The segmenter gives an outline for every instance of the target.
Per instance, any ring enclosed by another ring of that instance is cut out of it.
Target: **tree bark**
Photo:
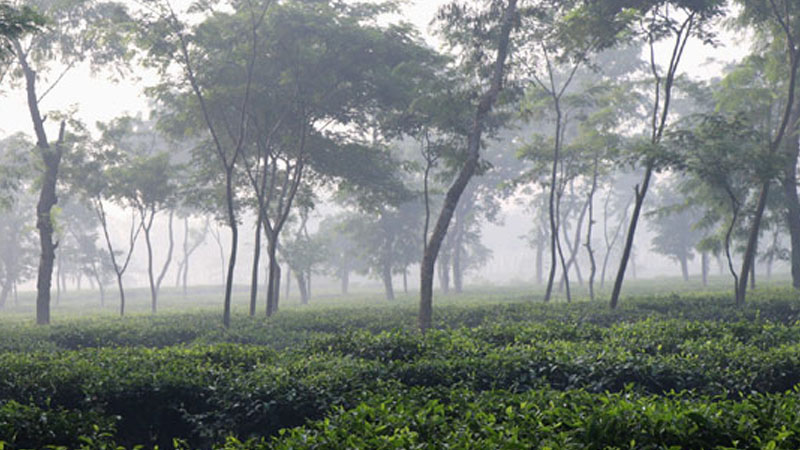
[[[418,320],[418,326],[424,334],[432,325],[433,276],[435,263],[449,224],[460,197],[474,173],[479,163],[481,139],[485,120],[501,92],[505,73],[505,66],[511,33],[517,13],[517,0],[510,0],[504,11],[500,32],[491,85],[488,91],[481,96],[468,136],[467,157],[455,180],[446,193],[442,209],[437,220],[428,244],[425,248],[420,271],[420,306]]]
[[[249,313],[252,318],[256,315],[259,274],[258,275],[261,247],[261,224],[263,216],[263,210],[260,209],[258,213],[255,227],[254,248],[251,279],[250,302],[250,306]]]
[[[688,259],[686,255],[682,255],[678,258],[681,268],[682,277],[684,282],[688,282],[689,280]]]
[[[702,280],[703,286],[707,286],[708,284],[709,261],[708,252],[701,252],[701,266]]]
[[[158,275],[155,286],[156,294],[158,294],[160,290],[160,287],[171,264],[174,248],[174,235],[173,230],[174,210],[170,210],[168,221],[168,247],[166,259]]]
[[[589,287],[590,300],[595,300],[594,285],[594,281],[597,269],[592,243],[592,234],[594,222],[594,196],[597,190],[597,186],[599,163],[599,153],[595,151],[592,178],[592,184],[588,197],[588,215],[589,213],[585,248],[586,247],[590,262]]]
[[[661,140],[666,124],[670,109],[672,90],[677,69],[687,42],[692,33],[695,13],[691,12],[679,28],[674,28],[676,35],[669,66],[666,75],[663,94],[663,108],[660,100],[662,92],[661,87],[662,78],[659,74],[655,60],[655,38],[651,32],[649,36],[650,60],[651,69],[655,82],[655,93],[652,114],[652,126],[651,144],[656,146]],[[655,167],[653,159],[648,159],[642,183],[635,188],[635,203],[623,251],[609,304],[612,309],[617,307],[628,263],[630,259],[639,218]]]
[[[395,300],[395,297],[392,280],[392,268],[391,263],[386,262],[382,266],[382,271],[381,276],[384,286],[385,292],[385,296],[387,300]]]
[[[39,108],[39,102],[36,90],[36,74],[27,62],[27,56],[18,40],[14,40],[12,43],[26,82],[26,92],[29,111],[37,141],[37,147],[44,166],[44,170],[37,205],[37,218],[36,225],[39,232],[40,250],[40,257],[37,276],[36,320],[38,325],[46,325],[50,323],[50,293],[55,256],[55,251],[58,244],[53,241],[53,226],[51,214],[53,207],[57,204],[56,186],[59,168],[63,152],[63,146],[65,130],[65,121],[61,122],[55,149],[51,149],[44,127],[44,119],[41,115]]]

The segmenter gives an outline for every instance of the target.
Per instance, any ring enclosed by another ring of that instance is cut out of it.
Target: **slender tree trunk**
[[[281,266],[276,261],[275,270],[275,280],[273,300],[273,314],[278,312],[279,308],[280,294],[281,272]]]
[[[539,286],[543,283],[543,266],[544,246],[544,242],[538,242],[536,248],[536,281]]]
[[[161,285],[171,264],[174,250],[174,232],[173,228],[174,210],[170,210],[168,221],[168,246],[166,259],[156,279],[155,288],[157,294],[159,293]]]
[[[56,283],[56,305],[59,305],[60,303],[62,288],[62,264],[59,262],[56,267],[56,277],[55,275]]]
[[[266,313],[267,317],[271,317],[277,311],[275,298],[276,296],[276,277],[279,273],[277,267],[278,265],[276,252],[277,250],[277,236],[272,235],[268,235],[268,248],[269,268],[267,294],[267,308]]]
[[[744,305],[746,298],[746,291],[752,266],[753,266],[755,259],[758,235],[760,231],[761,222],[766,205],[769,192],[770,183],[766,182],[762,186],[753,218],[747,243],[743,257],[742,266],[739,277],[738,284],[736,291],[736,299],[737,305]]]
[[[423,333],[429,329],[432,325],[433,278],[435,263],[450,222],[460,197],[474,173],[477,167],[480,155],[481,138],[485,121],[502,89],[502,85],[505,75],[505,65],[511,32],[517,15],[517,0],[510,0],[504,11],[500,32],[491,85],[488,91],[481,96],[468,136],[467,157],[455,180],[446,193],[440,214],[424,252],[420,270],[420,306],[418,320],[418,326]]]
[[[639,218],[650,182],[653,170],[652,164],[648,163],[642,184],[637,186],[635,190],[635,196],[634,207],[629,226],[618,271],[610,300],[610,307],[613,309],[617,307],[628,263],[630,258],[634,240]]]
[[[686,255],[682,255],[678,258],[681,268],[682,277],[684,282],[688,282],[689,280],[688,259]]]
[[[157,311],[157,293],[153,270],[153,253],[150,233],[156,213],[154,209],[150,209],[150,216],[146,224],[145,222],[147,215],[146,209],[142,209],[140,213],[142,229],[144,230],[144,234],[147,251],[147,268],[148,278],[151,295],[151,311],[154,315]]]
[[[595,300],[594,285],[594,281],[597,268],[594,253],[592,246],[592,234],[594,222],[594,196],[597,189],[597,185],[599,161],[599,155],[595,151],[592,178],[592,185],[588,197],[588,222],[585,247],[586,247],[590,262],[589,287],[590,300]]]
[[[404,294],[408,295],[408,268],[404,266],[403,273],[403,286]]]
[[[5,308],[6,302],[8,297],[12,290],[12,282],[7,279],[5,283],[4,282],[0,291],[0,308]]]
[[[263,215],[263,210],[259,210],[257,216],[255,229],[254,246],[254,251],[252,267],[250,297],[250,316],[253,317],[256,315],[257,303],[257,298],[259,275],[259,267],[261,247],[261,236],[262,234],[261,227]]]
[[[578,265],[576,260],[580,249],[580,233],[583,227],[583,222],[589,207],[590,200],[587,200],[584,204],[578,219],[575,232],[574,240],[570,243],[567,239],[568,238],[566,228],[564,229],[565,243],[570,247],[570,257],[566,265],[566,272],[571,268],[573,264],[575,265],[576,275],[581,286],[583,285],[583,279]],[[562,276],[560,283],[561,284],[560,289],[566,282],[566,277]]]
[[[233,183],[233,167],[226,168],[226,201],[228,221],[228,225],[231,235],[231,246],[228,261],[228,268],[225,289],[224,307],[223,316],[223,325],[226,329],[230,326],[231,308],[231,301],[235,267],[238,249],[238,225],[237,221]]]
[[[655,38],[653,34],[649,35],[650,61],[651,69],[655,81],[654,85],[655,91],[654,102],[652,111],[651,136],[651,144],[656,145],[661,141],[670,110],[671,96],[675,76],[686,44],[693,30],[695,13],[691,12],[684,20],[680,28],[674,27],[675,39],[669,66],[667,70],[665,80],[659,75],[655,59]],[[613,309],[617,307],[628,263],[630,259],[637,227],[642,208],[651,180],[655,163],[648,159],[643,180],[635,189],[635,203],[625,243],[609,305]],[[661,104],[662,86],[664,80],[663,97],[663,105]]]
[[[303,271],[295,271],[295,275],[300,294],[300,301],[301,305],[308,305],[309,297],[305,275]]]
[[[707,286],[708,284],[709,261],[708,252],[701,252],[701,266],[702,280],[703,286]]]
[[[391,263],[383,263],[382,268],[381,276],[384,286],[386,300],[395,300],[395,297],[392,280],[392,268]]]
[[[65,128],[65,122],[61,121],[58,137],[55,149],[51,149],[44,127],[44,122],[39,109],[39,100],[36,90],[36,72],[28,65],[27,56],[18,40],[14,40],[12,43],[26,82],[26,92],[29,111],[37,141],[36,145],[44,166],[44,173],[42,178],[37,206],[37,218],[36,225],[39,233],[40,255],[37,278],[36,319],[37,324],[46,325],[50,323],[50,294],[52,275],[55,258],[55,251],[58,244],[53,242],[53,226],[51,214],[52,208],[57,204],[56,186],[59,168],[63,152],[63,147]]]

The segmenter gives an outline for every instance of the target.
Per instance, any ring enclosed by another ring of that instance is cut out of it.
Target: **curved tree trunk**
[[[460,170],[455,180],[446,193],[440,214],[424,252],[420,272],[420,306],[418,320],[418,326],[423,333],[432,326],[433,279],[435,262],[460,197],[477,168],[480,155],[481,138],[485,121],[500,93],[505,74],[505,66],[511,33],[517,13],[517,0],[510,0],[504,11],[490,89],[482,95],[476,110],[468,137],[467,158]]]

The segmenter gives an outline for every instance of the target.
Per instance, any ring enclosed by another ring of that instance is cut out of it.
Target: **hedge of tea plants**
[[[800,448],[800,302],[791,291],[768,291],[743,309],[736,309],[726,297],[706,294],[635,299],[616,312],[588,302],[543,305],[526,301],[449,305],[436,309],[439,328],[423,336],[413,330],[413,306],[286,311],[269,321],[238,316],[229,331],[218,326],[216,314],[200,312],[118,320],[81,319],[47,328],[10,324],[0,330],[0,439],[6,448],[131,448],[135,445],[192,448],[664,448]]]

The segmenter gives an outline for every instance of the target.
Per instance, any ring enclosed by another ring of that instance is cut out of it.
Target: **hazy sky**
[[[43,111],[75,109],[78,116],[91,126],[98,120],[108,120],[125,113],[134,113],[146,110],[146,100],[141,90],[155,80],[140,69],[141,80],[126,79],[116,84],[105,80],[101,77],[95,78],[90,76],[88,68],[78,67],[69,72],[58,85],[44,100],[42,107]],[[701,47],[695,42],[690,45],[681,67],[694,73],[709,76],[719,71],[719,65],[704,66],[705,61],[711,57],[721,61],[731,61],[741,57],[746,48],[735,43],[730,33],[725,33],[722,37],[725,45],[719,48]],[[10,87],[4,86],[0,92],[0,136],[20,131],[30,134],[31,126],[27,111],[23,86]],[[429,25],[436,11],[447,0],[416,0],[408,3],[403,9],[405,19],[415,24],[430,41]]]

